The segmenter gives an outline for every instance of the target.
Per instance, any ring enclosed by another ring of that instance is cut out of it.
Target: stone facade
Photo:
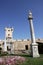
[[[5,52],[5,51],[8,52],[9,54],[11,53],[11,54],[14,54],[14,53],[30,53],[30,44],[31,44],[31,40],[28,39],[21,40],[19,39],[19,40],[15,40],[15,39],[14,40],[12,35],[13,34],[13,28],[5,28],[5,40],[0,40],[0,51]],[[43,40],[38,39],[36,40],[37,42],[41,42],[42,41],[43,42]],[[5,42],[6,42],[6,45],[5,45]],[[5,49],[7,49],[5,50]],[[6,46],[6,47],[5,47]]]
[[[19,53],[26,51],[24,50],[29,50],[30,48],[30,42],[31,44],[30,40],[14,40],[10,41],[10,43],[8,42],[6,42],[7,47],[6,45],[7,49],[8,54],[9,53],[14,53],[12,52],[17,53],[21,52]],[[5,45],[4,41],[5,42],[4,40],[0,40],[0,48],[2,48],[2,52],[6,51],[4,49],[4,43]],[[14,49],[13,47],[14,45]],[[8,48],[9,46],[9,50]]]

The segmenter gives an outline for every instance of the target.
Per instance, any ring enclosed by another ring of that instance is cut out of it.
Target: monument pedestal
[[[38,44],[36,43],[32,43],[31,46],[31,56],[34,57],[40,57],[38,50]]]

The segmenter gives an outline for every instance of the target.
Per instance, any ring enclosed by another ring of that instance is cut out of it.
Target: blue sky
[[[30,39],[31,38],[30,33],[30,29],[29,25],[28,16],[29,10],[31,10],[33,14],[33,20],[35,33],[35,37],[38,38],[43,38],[43,0],[0,0],[0,39],[4,39],[5,35],[5,31],[4,28],[6,27],[10,27],[8,26],[13,27],[14,27],[13,38],[16,39]]]

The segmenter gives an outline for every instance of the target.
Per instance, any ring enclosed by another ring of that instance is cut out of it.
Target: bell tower
[[[13,28],[5,28],[5,39],[7,40],[8,39],[12,39],[13,37],[12,33],[13,35]]]
[[[14,50],[13,46],[14,46],[12,41],[13,37],[12,33],[13,35],[13,28],[7,28],[6,26],[5,31],[5,38],[4,49],[5,52],[8,51],[8,53],[12,52],[12,47],[13,49]],[[12,43],[12,44],[11,45],[11,43]]]

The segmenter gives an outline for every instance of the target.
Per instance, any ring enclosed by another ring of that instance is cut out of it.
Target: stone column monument
[[[33,19],[32,12],[30,10],[28,18],[30,26],[30,30],[31,36],[31,42],[32,40],[30,47],[31,45],[31,53],[32,57],[40,57],[39,53],[38,52],[38,45],[35,40],[35,37],[33,24]]]

